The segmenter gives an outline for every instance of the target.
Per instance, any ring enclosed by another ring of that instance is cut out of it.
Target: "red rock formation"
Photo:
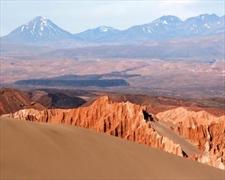
[[[224,169],[225,165],[225,116],[217,117],[204,111],[195,112],[193,111],[189,111],[186,109],[181,107],[163,112],[157,114],[156,117],[161,120],[167,121],[172,123],[171,128],[175,131],[189,140],[194,144],[198,146],[202,153],[199,157],[195,157],[199,160],[198,161],[212,165],[219,168]]]
[[[28,120],[30,121],[45,122],[63,124],[69,124],[86,128],[92,129],[98,132],[102,132],[129,140],[134,141],[138,143],[161,149],[167,152],[175,154],[181,156],[183,156],[182,150],[180,145],[174,143],[173,141],[166,137],[161,136],[145,119],[143,113],[144,107],[128,102],[112,102],[107,96],[103,96],[95,101],[87,107],[82,107],[74,109],[51,109],[40,111],[32,109],[21,110],[11,115],[12,117],[17,118]]]

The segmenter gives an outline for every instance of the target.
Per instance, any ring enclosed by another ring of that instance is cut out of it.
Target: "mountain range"
[[[67,41],[85,43],[116,43],[143,42],[155,40],[165,40],[178,38],[200,37],[204,36],[222,34],[225,32],[225,16],[220,17],[214,14],[203,14],[198,16],[189,18],[183,21],[179,18],[175,16],[167,15],[169,16],[163,16],[149,23],[140,25],[133,26],[127,29],[123,30],[119,30],[112,27],[106,26],[101,26],[93,29],[89,29],[85,31],[75,34],[69,32],[61,28],[55,24],[50,20],[44,17],[39,16],[35,18],[29,22],[25,24],[20,26],[5,36],[1,37],[1,40],[5,42],[22,43],[35,43],[63,41]]]

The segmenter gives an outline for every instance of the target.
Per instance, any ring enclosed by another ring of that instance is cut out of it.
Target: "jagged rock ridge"
[[[102,132],[125,139],[130,140],[142,144],[161,149],[167,152],[175,154],[183,157],[183,151],[179,144],[174,143],[173,141],[166,137],[160,135],[151,125],[148,119],[145,119],[143,111],[145,107],[144,107],[128,102],[115,103],[110,100],[108,96],[103,96],[93,102],[90,106],[86,107],[82,107],[74,109],[51,109],[40,111],[32,109],[27,109],[21,110],[11,115],[12,117],[32,121],[54,123],[63,124],[69,124],[94,130],[98,132]]]

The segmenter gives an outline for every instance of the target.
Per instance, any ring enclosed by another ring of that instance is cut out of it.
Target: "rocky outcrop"
[[[194,144],[198,146],[202,153],[197,157],[195,157],[198,161],[212,165],[219,168],[224,169],[225,167],[225,116],[217,117],[211,114],[204,111],[195,112],[193,111],[189,111],[182,107],[177,108],[163,112],[157,114],[156,116],[158,119],[166,121],[171,123],[171,129],[183,136],[187,139]]]
[[[68,92],[68,94],[62,90],[61,92],[53,89],[54,90],[49,89],[51,90],[35,90],[29,91],[30,96],[32,101],[36,102],[41,104],[47,108],[65,108],[63,109],[70,108],[74,108],[78,107],[82,105],[86,102],[85,100],[77,96],[69,94]]]
[[[42,110],[46,108],[75,108],[80,106],[87,102],[83,99],[79,97],[79,93],[74,92],[68,92],[65,90],[33,90],[25,91],[9,88],[1,88],[0,91],[0,115],[3,114],[13,113],[21,109],[26,109],[31,108],[35,109]]]
[[[31,100],[28,93],[14,89],[7,88],[3,88],[1,89],[0,90],[0,114],[3,114],[15,112],[21,109],[30,108],[38,109],[41,110],[45,108],[44,106],[39,103],[35,102]]]
[[[90,105],[86,107],[82,107],[74,109],[51,109],[39,111],[34,109],[27,109],[21,110],[11,115],[12,117],[31,121],[40,122],[44,122],[62,124],[69,124],[81,127],[92,129],[98,132],[102,132],[125,139],[133,141],[142,144],[161,149],[167,152],[182,156],[185,154],[182,150],[179,144],[174,143],[173,141],[168,138],[161,135],[152,127],[149,121],[153,121],[154,119],[151,115],[145,112],[145,107],[130,103],[131,102],[114,102],[110,100],[108,96],[104,96],[99,98]]]

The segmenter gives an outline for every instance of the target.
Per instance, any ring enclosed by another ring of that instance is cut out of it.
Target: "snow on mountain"
[[[104,32],[114,31],[115,29],[111,27],[107,26],[101,26],[97,28],[99,31]]]
[[[216,34],[219,33],[224,32],[225,28],[224,17],[218,17],[217,15],[213,14],[203,14],[198,16],[189,18],[187,20],[183,21],[177,17],[169,15],[170,16],[163,16],[155,20],[150,23],[136,26],[134,26],[124,31],[122,36],[118,37],[121,39],[126,40],[131,40],[133,39],[137,41],[142,40],[164,40],[172,38],[183,37],[199,36]]]
[[[160,25],[158,24],[162,24],[166,25],[164,24],[169,25],[177,25],[183,22],[182,21],[182,20],[175,16],[167,15],[169,16],[163,16],[153,21],[151,24]]]
[[[22,25],[3,38],[5,39],[14,40],[20,42],[31,42],[48,41],[64,39],[72,38],[73,37],[72,34],[62,29],[48,19],[44,17],[39,16],[35,18],[34,19],[23,25]]]
[[[93,29],[89,29],[83,32],[76,34],[77,36],[86,41],[101,41],[102,39],[107,40],[112,36],[113,36],[119,33],[120,31],[112,27],[108,26],[100,26],[98,27]]]
[[[120,38],[125,40],[126,39],[130,40],[134,39],[139,40],[146,40],[150,39],[152,40],[169,39],[167,38],[175,37],[177,33],[175,30],[178,25],[182,23],[182,22],[178,17],[174,16],[162,16],[162,17],[155,20],[150,23],[136,26],[131,27],[123,32],[123,36],[120,37]]]
[[[225,32],[225,27],[224,16],[220,17],[214,14],[203,14],[198,16],[189,18],[183,21],[177,17],[169,15],[161,17],[149,23],[140,25],[133,26],[125,30],[118,30],[112,27],[108,26],[100,26],[96,28],[90,29],[76,34],[72,34],[62,29],[48,19],[44,17],[39,16],[35,18],[26,24],[19,27],[1,39],[3,39],[7,41],[31,43],[42,42],[49,42],[61,40],[66,42],[71,41],[78,40],[77,42],[105,43],[118,42],[123,42],[127,43],[132,42],[139,42],[153,40],[165,40],[173,38],[179,38],[212,35]]]
[[[187,35],[201,35],[206,34],[212,30],[209,29],[213,29],[218,27],[218,23],[220,23],[220,17],[214,14],[208,15],[210,14],[203,14],[198,16],[189,18],[188,19],[184,21],[183,26],[183,32]]]

